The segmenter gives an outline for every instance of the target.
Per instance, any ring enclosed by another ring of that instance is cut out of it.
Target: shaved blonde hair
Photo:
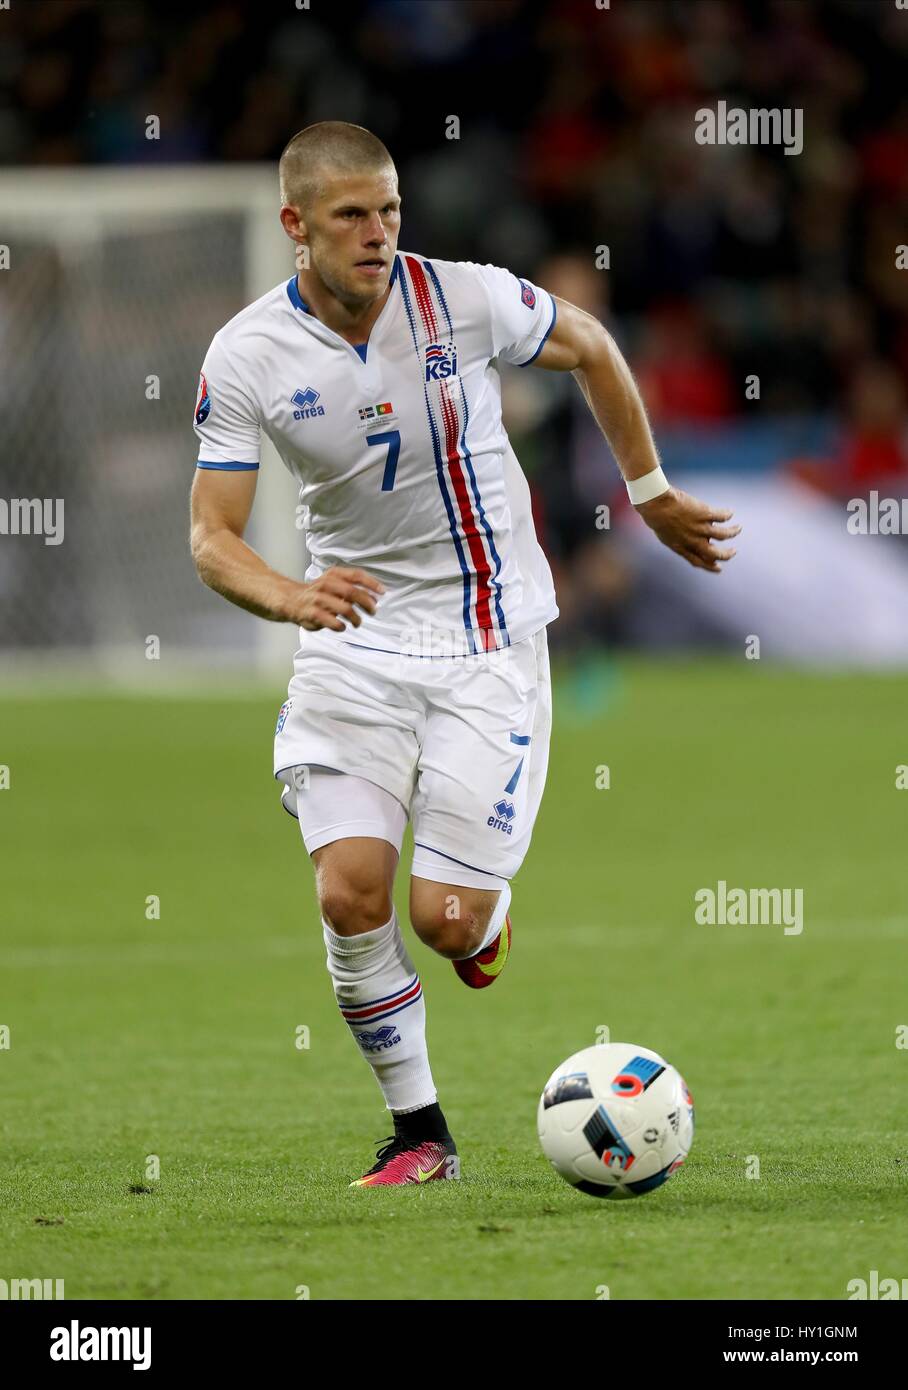
[[[388,169],[397,173],[390,153],[379,138],[362,126],[340,121],[324,121],[309,126],[295,134],[283,149],[279,164],[280,191],[282,204],[307,208],[322,193],[326,175],[359,175],[381,172]]]

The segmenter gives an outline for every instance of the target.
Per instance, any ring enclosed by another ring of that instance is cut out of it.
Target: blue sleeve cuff
[[[226,462],[197,460],[197,467],[200,469],[222,471],[251,471],[258,470],[260,466],[258,462],[246,462],[234,461]]]
[[[526,362],[517,364],[521,368],[526,367],[532,364],[538,356],[548,339],[555,325],[557,313],[557,308],[554,296],[550,296],[552,301],[552,315],[550,323],[544,335],[532,356]]]

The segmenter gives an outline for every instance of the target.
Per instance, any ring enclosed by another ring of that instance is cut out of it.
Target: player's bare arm
[[[235,604],[260,617],[279,622],[291,622],[311,631],[326,628],[340,632],[347,630],[345,620],[357,628],[362,621],[359,609],[373,614],[376,610],[376,596],[383,592],[383,584],[359,568],[332,567],[312,582],[295,581],[273,570],[243,538],[255,495],[256,472],[230,473],[198,469],[191,494],[191,550],[198,574],[205,584]]]
[[[595,317],[556,296],[557,321],[534,365],[550,370],[572,372],[611,448],[626,482],[639,480],[660,467],[644,406],[632,374],[612,336]],[[672,486],[659,495],[637,505],[637,511],[662,542],[694,566],[716,573],[736,552],[734,548],[718,549],[712,542],[729,540],[740,533],[740,525],[726,525],[733,512],[715,508]]]

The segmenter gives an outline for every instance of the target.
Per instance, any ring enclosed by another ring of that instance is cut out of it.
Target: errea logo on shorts
[[[510,835],[513,831],[513,820],[516,814],[513,803],[502,798],[493,806],[494,815],[490,816],[487,821],[488,827],[500,830]]]
[[[293,418],[297,420],[319,416],[325,416],[325,407],[317,404],[320,398],[320,393],[310,386],[304,389],[297,389],[291,398],[291,403],[297,407],[293,413]]]

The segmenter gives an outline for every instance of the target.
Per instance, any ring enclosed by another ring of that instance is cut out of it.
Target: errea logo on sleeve
[[[291,403],[297,407],[293,412],[293,418],[296,420],[326,415],[324,406],[316,404],[320,398],[320,393],[310,386],[304,389],[297,389],[291,398]]]

